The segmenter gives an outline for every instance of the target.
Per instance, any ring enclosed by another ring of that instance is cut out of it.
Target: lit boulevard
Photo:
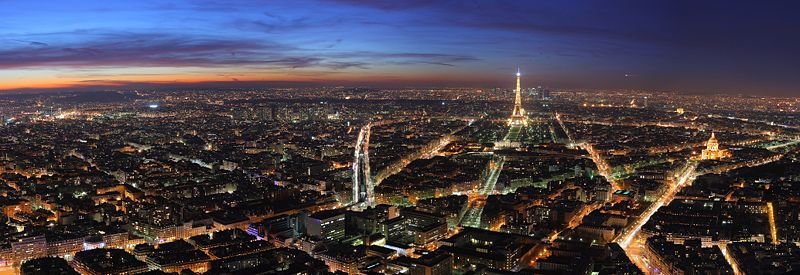
[[[638,217],[634,220],[630,227],[623,230],[621,234],[617,237],[616,242],[620,244],[623,248],[627,248],[633,239],[639,232],[641,228],[660,207],[667,204],[673,200],[675,195],[680,189],[682,187],[690,184],[696,176],[695,171],[697,164],[696,162],[687,162],[687,164],[678,170],[675,178],[664,193],[658,199],[645,209],[645,211]]]
[[[644,238],[638,236],[642,227],[661,206],[668,204],[673,200],[675,196],[682,186],[690,185],[696,176],[695,171],[698,163],[690,161],[680,168],[676,175],[675,179],[672,180],[667,189],[658,199],[645,209],[641,215],[633,220],[631,224],[627,227],[617,236],[615,240],[625,251],[633,262],[642,269],[650,273],[659,268],[652,266],[643,254]]]

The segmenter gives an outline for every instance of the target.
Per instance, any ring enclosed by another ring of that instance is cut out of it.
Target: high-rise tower
[[[525,118],[525,112],[522,107],[521,100],[521,85],[520,80],[521,74],[518,67],[516,77],[515,101],[511,117],[510,116],[509,123],[511,125],[525,125],[527,122]]]

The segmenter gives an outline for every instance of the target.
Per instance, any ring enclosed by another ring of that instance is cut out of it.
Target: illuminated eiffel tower
[[[521,74],[518,67],[518,70],[516,74],[516,78],[515,101],[513,109],[512,114],[508,121],[510,125],[526,125],[527,121],[525,118],[525,111],[522,107],[521,100],[521,87],[520,80]]]

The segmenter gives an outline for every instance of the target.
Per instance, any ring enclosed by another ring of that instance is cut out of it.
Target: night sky
[[[646,89],[708,93],[741,93],[759,95],[800,95],[800,1],[436,1],[414,0],[368,1],[349,0],[317,1],[16,1],[0,0],[0,90],[26,91],[57,88],[76,89],[126,89],[160,87],[245,87],[337,85],[385,87],[513,87],[513,75],[519,65],[523,74],[523,86],[541,85],[557,88]]]

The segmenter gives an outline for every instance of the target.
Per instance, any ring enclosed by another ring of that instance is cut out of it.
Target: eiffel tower
[[[516,78],[515,101],[511,117],[509,119],[509,125],[526,125],[527,121],[525,118],[525,111],[522,107],[521,100],[521,89],[520,80],[521,74],[518,67],[518,70],[516,74]]]

